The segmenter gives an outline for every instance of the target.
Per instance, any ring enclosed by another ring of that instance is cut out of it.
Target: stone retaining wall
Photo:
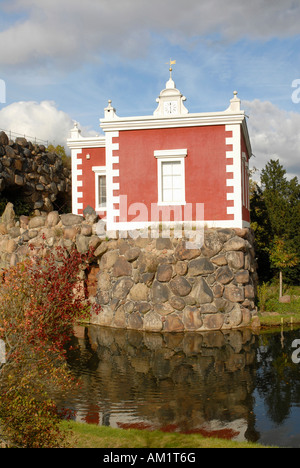
[[[13,208],[10,203],[4,212],[0,226],[0,268],[5,268],[15,264],[30,254],[29,244],[38,247],[44,244],[51,248],[57,245],[69,248],[75,245],[79,252],[84,253],[90,248],[94,249],[94,261],[86,278],[82,276],[81,280],[87,282],[89,295],[103,307],[100,314],[91,316],[91,323],[111,327],[161,332],[172,332],[214,330],[221,330],[249,326],[255,313],[256,265],[253,246],[254,242],[253,234],[250,229],[205,229],[204,245],[199,249],[187,249],[183,239],[157,237],[157,239],[139,237],[135,239],[119,237],[118,233],[112,238],[101,239],[97,234],[98,218],[93,210],[87,209],[84,216],[54,212],[30,218],[23,216],[15,222]]]
[[[24,138],[18,138],[14,141],[10,140],[4,132],[0,132],[0,193],[5,195],[10,202],[12,196],[16,196],[20,199],[29,204],[32,210],[38,209],[48,212],[53,211],[53,203],[62,197],[60,204],[66,203],[71,197],[71,172],[68,168],[64,167],[60,156],[55,153],[48,152],[44,145],[33,144]]]

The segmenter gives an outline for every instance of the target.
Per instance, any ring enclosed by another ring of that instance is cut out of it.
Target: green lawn
[[[168,433],[157,431],[153,431],[130,429],[127,430],[89,424],[79,423],[72,421],[62,423],[65,430],[69,432],[68,438],[70,445],[74,448],[177,448],[175,449],[184,448],[271,448],[252,443],[244,442],[236,442],[228,440],[212,438],[205,438],[198,434],[192,434]]]
[[[300,286],[292,286],[284,288],[283,294],[291,297],[291,303],[283,303],[279,302],[278,293],[278,285],[263,285],[259,287],[259,303],[258,305],[260,321],[262,326],[272,326],[296,324],[300,324]]]

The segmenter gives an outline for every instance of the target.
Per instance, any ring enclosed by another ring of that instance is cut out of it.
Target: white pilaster
[[[82,163],[82,159],[77,157],[83,151],[80,149],[72,149],[71,152],[72,175],[72,214],[78,214],[79,209],[83,209],[83,204],[77,200],[82,196],[83,180],[78,180],[78,176],[82,176],[82,169],[79,169],[79,167]],[[78,191],[79,186],[81,189],[81,191]]]
[[[240,125],[236,124],[237,125],[226,125],[225,128],[226,132],[232,132],[232,137],[226,137],[226,145],[232,145],[232,150],[226,151],[226,159],[233,159],[232,164],[226,164],[226,173],[233,173],[233,179],[227,178],[226,183],[229,188],[229,186],[233,187],[233,193],[227,195],[227,200],[233,200],[233,206],[227,206],[227,214],[233,214],[234,218],[233,227],[242,227],[242,182],[241,159],[241,129]]]
[[[113,143],[113,138],[119,137],[119,132],[117,131],[115,132],[106,132],[106,153],[107,195],[107,232],[115,229],[114,225],[116,216],[120,216],[120,210],[113,207],[120,204],[120,197],[113,194],[117,188],[118,180],[116,180],[119,176],[119,169],[116,169],[114,166],[119,163],[119,157],[112,152],[119,150],[119,143]]]

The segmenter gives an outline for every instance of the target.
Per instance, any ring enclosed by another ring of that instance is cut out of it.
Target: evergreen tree
[[[256,239],[256,250],[258,258],[258,273],[261,281],[266,281],[271,279],[273,275],[270,258],[270,249],[272,244],[276,238],[283,239],[286,249],[299,255],[300,249],[300,187],[297,177],[295,177],[289,181],[286,176],[286,171],[278,160],[270,160],[261,172],[260,185],[256,184],[253,189],[251,195],[251,225],[255,233]],[[295,284],[299,283],[300,264],[292,269],[286,268],[284,271],[286,281]]]

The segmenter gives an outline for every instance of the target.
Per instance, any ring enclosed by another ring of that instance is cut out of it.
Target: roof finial
[[[238,92],[236,91],[233,92],[234,97],[230,100],[230,105],[228,109],[230,111],[235,112],[239,112],[241,111],[240,104],[241,106],[241,101],[237,96]]]
[[[172,65],[175,64],[176,64],[176,60],[173,60],[172,62],[171,58],[169,62],[166,63],[169,64],[170,79],[172,79]]]
[[[170,77],[166,84],[166,89],[175,88],[175,84],[172,78],[172,65],[175,64],[176,64],[176,60],[173,60],[172,62],[171,58],[169,62],[166,63],[169,65]]]
[[[108,101],[108,105],[104,110],[104,112],[105,118],[109,119],[113,119],[116,118],[116,110],[112,105],[112,101],[110,98]]]
[[[76,139],[81,138],[81,129],[80,131],[78,122],[74,121],[72,122],[74,122],[74,126],[71,130],[71,139]]]

